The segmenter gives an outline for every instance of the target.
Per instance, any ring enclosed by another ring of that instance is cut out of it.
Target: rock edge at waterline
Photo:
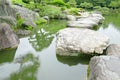
[[[2,50],[8,48],[14,48],[18,47],[19,43],[19,39],[18,38],[14,33],[10,27],[7,23],[1,23],[0,26],[0,50]]]

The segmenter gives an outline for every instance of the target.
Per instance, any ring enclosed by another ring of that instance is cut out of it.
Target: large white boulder
[[[109,38],[106,36],[98,32],[92,30],[80,28],[65,28],[67,29],[60,30],[57,34],[57,42],[56,46],[57,54],[62,55],[69,56],[78,55],[78,53],[82,52],[86,54],[95,53],[93,52],[100,54],[102,54],[104,49],[106,49],[107,45],[109,41]]]
[[[112,56],[96,56],[92,58],[90,62],[90,75],[88,80],[120,80],[120,68],[119,70],[120,66],[120,57]]]

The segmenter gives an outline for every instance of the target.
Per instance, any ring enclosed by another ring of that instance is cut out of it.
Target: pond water
[[[66,22],[67,21],[53,21],[47,25],[39,26],[43,28],[37,28],[34,32],[34,33],[29,36],[22,38],[20,38],[20,43],[17,49],[2,51],[0,51],[0,80],[86,80],[87,78],[87,70],[89,62],[90,57],[89,56],[85,57],[83,54],[83,56],[71,57],[63,57],[56,55],[56,40],[55,33],[60,29],[65,28]],[[110,43],[120,43],[120,25],[118,17],[120,17],[120,15],[115,16],[113,15],[107,17],[103,24],[97,31],[101,32],[107,35],[110,39]]]

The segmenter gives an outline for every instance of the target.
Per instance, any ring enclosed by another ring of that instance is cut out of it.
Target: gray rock
[[[16,26],[16,19],[14,17],[10,16],[0,16],[0,23],[6,23],[12,26]]]
[[[15,13],[16,13],[14,9],[12,8],[10,0],[0,0],[0,23],[5,23],[3,22],[10,24],[8,25],[15,26],[16,24]]]
[[[99,22],[100,24],[103,18],[104,20],[104,17],[100,14],[94,14],[96,13],[92,14],[88,13],[84,13],[80,16],[77,16],[76,19],[78,20],[72,20],[68,22],[67,26],[69,27],[73,27],[77,28],[75,27],[80,28],[88,28],[92,29],[93,27],[98,26]]]
[[[100,20],[106,19],[100,14],[94,13],[90,15],[92,16],[90,17],[95,17],[99,19]]]
[[[67,20],[72,21],[76,21],[76,17],[72,15],[67,15]]]
[[[69,21],[67,26],[70,27],[85,28],[87,28],[91,29],[95,26],[98,26],[98,23],[97,22],[90,19],[84,18],[85,19],[81,19],[77,21]]]
[[[49,21],[49,16],[43,16],[44,19],[48,21]]]
[[[39,18],[39,14],[26,8],[15,5],[14,4],[14,8],[19,15],[25,20],[25,23],[23,23],[29,26],[36,27],[36,25],[34,21],[38,19]]]
[[[107,45],[109,41],[109,38],[106,36],[98,32],[92,30],[80,28],[65,28],[67,29],[60,30],[57,34],[57,42],[56,46],[57,54],[61,55],[70,56],[78,55],[78,53],[82,52],[86,54],[95,53],[93,52],[100,54],[102,54],[104,49],[106,49]]]
[[[120,68],[119,70],[120,66],[120,57],[110,56],[96,56],[92,58],[90,62],[90,75],[88,80],[120,80]]]
[[[10,4],[10,0],[0,0],[0,16],[10,16],[15,17],[15,11],[12,7],[11,2]]]
[[[0,24],[0,50],[8,48],[13,48],[17,47],[19,43],[19,39],[18,38],[14,33],[8,24],[4,23]]]
[[[106,52],[107,55],[113,55],[120,56],[120,44],[110,44],[107,49]]]
[[[20,30],[20,29],[15,32],[19,35],[25,35],[25,36],[30,34],[32,32],[29,30]]]

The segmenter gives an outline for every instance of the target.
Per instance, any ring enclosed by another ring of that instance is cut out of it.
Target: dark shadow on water
[[[12,62],[14,58],[15,52],[16,54],[16,49],[12,49],[8,50],[4,50],[0,51],[0,64],[7,62]]]
[[[77,56],[64,56],[56,55],[58,61],[64,64],[66,64],[70,66],[73,66],[79,64],[88,65],[91,57],[94,57],[92,55],[82,54],[81,54]]]

